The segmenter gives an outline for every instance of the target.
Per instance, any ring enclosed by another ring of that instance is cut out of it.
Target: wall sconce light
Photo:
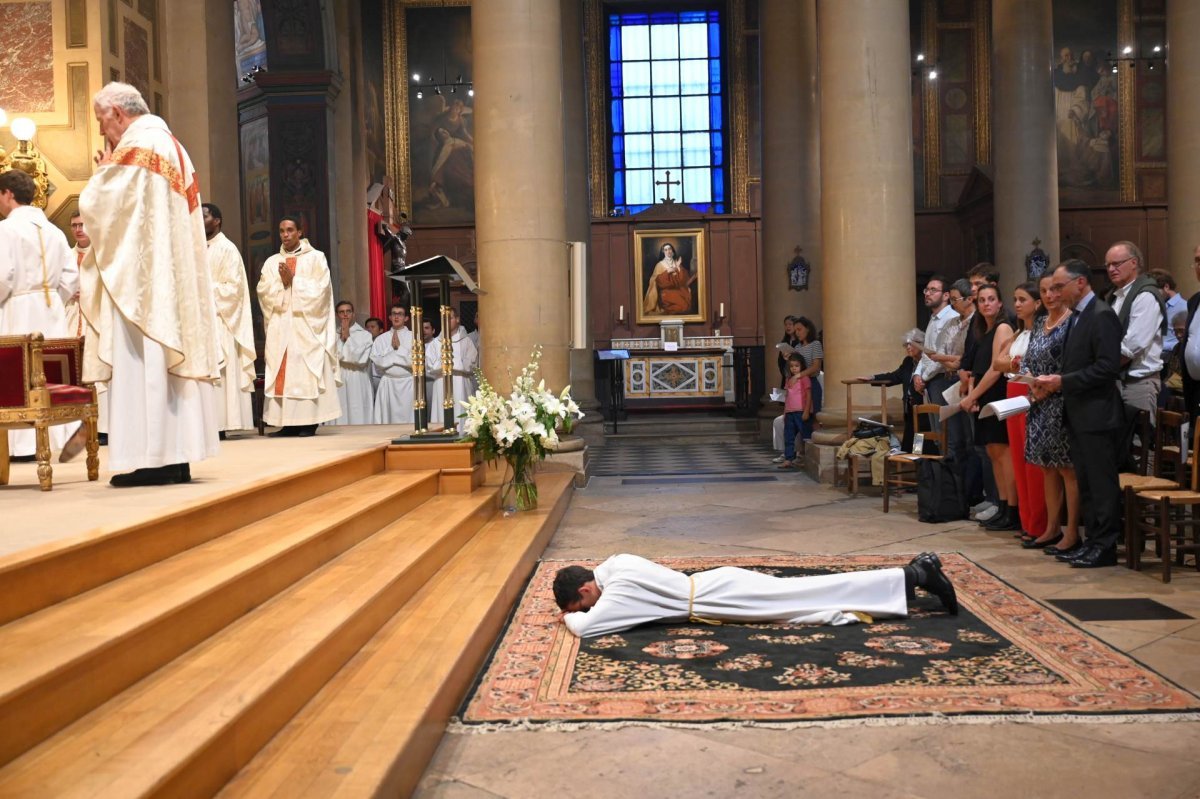
[[[35,186],[35,194],[32,205],[42,209],[46,208],[50,191],[48,166],[45,160],[32,142],[37,130],[36,123],[27,117],[19,117],[11,121],[10,130],[18,142],[15,152],[8,154],[0,147],[0,173],[6,172],[12,169],[19,169],[27,174],[33,179]],[[0,109],[0,127],[7,123],[7,115]]]

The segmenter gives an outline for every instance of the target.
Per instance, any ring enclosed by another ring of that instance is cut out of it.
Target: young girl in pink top
[[[806,366],[802,357],[794,352],[787,360],[788,376],[786,383],[784,461],[779,468],[784,469],[797,468],[795,441],[797,434],[801,434],[802,440],[810,439],[812,432],[812,386],[810,378],[802,374]]]

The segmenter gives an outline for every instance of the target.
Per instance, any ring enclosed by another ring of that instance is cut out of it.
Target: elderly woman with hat
[[[885,382],[887,386],[903,385],[904,429],[901,448],[904,452],[911,452],[914,433],[911,423],[913,407],[923,402],[922,395],[915,390],[912,383],[913,371],[921,356],[924,342],[924,332],[918,328],[913,328],[904,335],[903,340],[906,356],[894,371],[857,378],[863,382]],[[926,421],[921,419],[922,430],[926,429]]]

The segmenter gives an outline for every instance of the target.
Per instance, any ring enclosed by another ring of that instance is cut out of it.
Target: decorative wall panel
[[[48,1],[41,2],[0,3],[0,72],[4,77],[0,82],[0,108],[4,108],[11,118],[14,114],[52,111],[54,106],[54,56],[52,14],[52,4]]]

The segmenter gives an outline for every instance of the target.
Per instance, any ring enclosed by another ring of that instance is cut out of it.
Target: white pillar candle
[[[725,315],[725,307],[723,301],[720,305],[719,312],[719,316],[723,318]]]
[[[619,309],[618,320],[623,322],[625,317],[624,310],[624,306],[620,304]]]

